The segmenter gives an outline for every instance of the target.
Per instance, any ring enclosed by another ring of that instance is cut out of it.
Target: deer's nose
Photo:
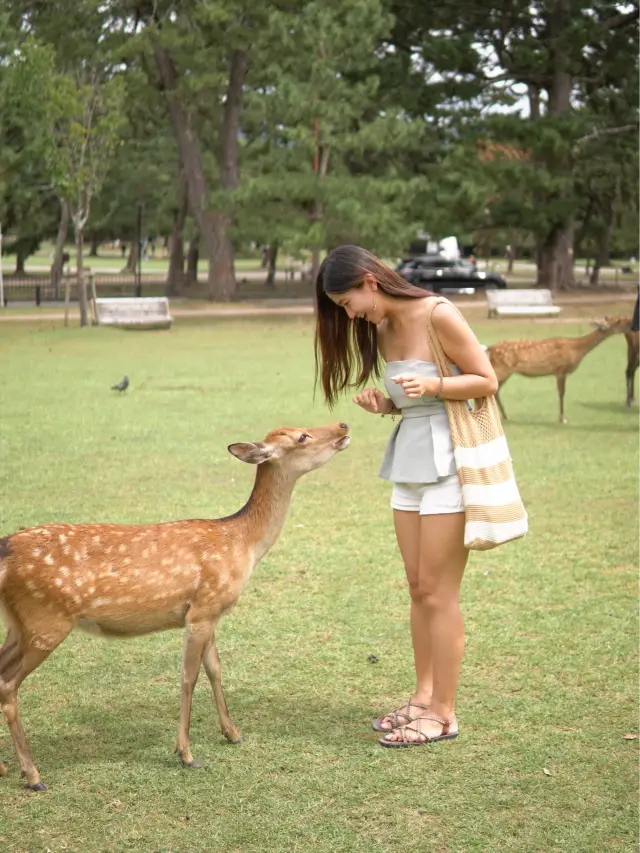
[[[341,423],[339,425],[341,429],[348,430],[348,425],[345,423]]]

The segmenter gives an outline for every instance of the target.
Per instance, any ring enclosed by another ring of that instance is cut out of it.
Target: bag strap
[[[441,377],[450,377],[454,375],[449,365],[449,361],[443,349],[434,327],[432,318],[433,312],[439,304],[446,304],[451,306],[464,319],[464,317],[456,306],[444,297],[430,297],[428,302],[426,311],[427,317],[427,332],[434,362]],[[468,410],[467,405],[464,401],[457,401],[445,399],[445,407],[450,414],[453,407],[466,414]],[[474,399],[476,410],[485,405],[488,400],[493,398],[486,397]]]
[[[445,304],[452,305],[452,303],[443,297],[429,297],[426,310],[427,330],[432,356],[441,377],[451,377],[453,374],[449,366],[449,362],[433,326],[432,313],[439,304]]]

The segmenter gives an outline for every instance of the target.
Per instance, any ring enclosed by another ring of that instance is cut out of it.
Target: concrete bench
[[[131,329],[170,329],[173,320],[169,311],[169,303],[167,297],[120,297],[118,298],[97,298],[93,299],[96,318],[98,325],[109,325]]]
[[[546,316],[556,315],[562,311],[560,307],[553,305],[551,291],[547,289],[506,289],[502,290],[486,290],[489,317],[510,316],[531,316],[535,315]]]

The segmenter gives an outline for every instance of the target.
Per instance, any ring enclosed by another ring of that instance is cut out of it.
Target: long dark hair
[[[315,283],[316,303],[315,362],[316,385],[319,374],[325,399],[332,408],[340,393],[348,388],[361,387],[373,376],[378,379],[382,372],[381,358],[378,349],[376,326],[361,317],[350,320],[344,309],[333,302],[326,294],[337,294],[362,285],[367,273],[373,276],[382,292],[391,297],[402,299],[425,298],[434,294],[409,283],[368,251],[356,245],[344,245],[336,248],[322,261]]]

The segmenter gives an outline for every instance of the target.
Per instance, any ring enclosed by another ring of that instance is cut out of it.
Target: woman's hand
[[[370,387],[365,389],[353,398],[353,402],[368,412],[378,414],[390,414],[393,408],[392,401],[388,398],[378,389],[374,387]]]
[[[439,389],[440,383],[439,378],[433,377],[428,377],[411,373],[403,373],[392,377],[392,380],[401,386],[407,397],[412,398],[418,398],[424,395],[435,396]]]

